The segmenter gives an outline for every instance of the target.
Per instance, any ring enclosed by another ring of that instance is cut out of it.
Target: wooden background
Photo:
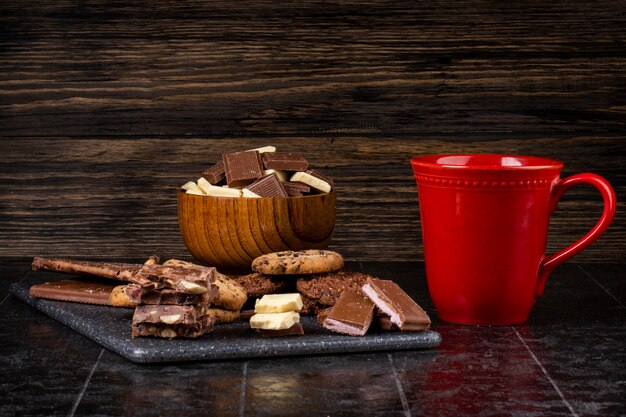
[[[223,152],[273,144],[282,150],[302,150],[315,167],[335,178],[338,192],[338,218],[333,246],[352,260],[413,260],[422,258],[416,189],[408,161],[414,155],[450,152],[501,152],[548,156],[566,161],[565,175],[589,170],[604,176],[614,185],[620,202],[626,200],[626,2],[548,2],[440,1],[424,2],[262,1],[247,2],[167,1],[80,1],[0,2],[0,256],[69,256],[99,258],[187,255],[177,228],[176,188],[199,173]],[[593,189],[584,187],[568,194],[553,218],[549,245],[551,252],[574,241],[594,224],[601,211],[600,199]],[[605,236],[577,259],[586,262],[621,261],[626,258],[626,216],[618,204],[618,216]]]

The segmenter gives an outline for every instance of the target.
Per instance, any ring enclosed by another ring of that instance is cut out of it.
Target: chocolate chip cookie
[[[253,271],[269,275],[281,275],[312,274],[336,271],[342,267],[344,262],[343,258],[339,253],[327,250],[322,250],[312,249],[314,250],[290,251],[277,252],[263,255],[253,260],[252,265]]]
[[[303,295],[312,299],[325,306],[333,306],[343,291],[347,290],[362,294],[361,289],[369,276],[360,272],[344,271],[337,271],[326,273],[313,275],[305,277],[299,277],[296,282],[296,289]]]
[[[230,277],[245,289],[249,298],[259,298],[266,294],[274,294],[279,293],[286,289],[288,282],[282,279],[259,273],[253,273],[248,275],[230,276]]]

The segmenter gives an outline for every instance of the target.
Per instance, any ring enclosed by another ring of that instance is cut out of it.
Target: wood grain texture
[[[196,180],[209,164],[218,160],[222,152],[257,147],[271,143],[285,151],[303,150],[313,167],[334,178],[337,192],[337,210],[336,227],[331,247],[340,251],[349,259],[409,260],[422,259],[422,253],[416,187],[408,160],[414,155],[449,152],[506,152],[563,158],[566,164],[563,176],[590,170],[607,178],[615,188],[620,202],[626,200],[626,155],[624,138],[618,137],[506,137],[397,137],[334,136],[330,137],[285,137],[268,142],[268,138],[180,138],[176,139],[140,138],[88,139],[62,138],[6,139],[0,142],[0,174],[3,179],[0,183],[0,238],[5,244],[0,247],[0,254],[6,256],[17,253],[25,256],[90,257],[108,259],[115,257],[143,257],[155,253],[167,257],[188,257],[177,224],[177,188],[188,180]],[[601,197],[590,187],[582,187],[567,193],[552,219],[549,249],[551,253],[575,241],[592,227],[602,210]],[[623,258],[626,253],[626,216],[619,208],[614,222],[603,237],[575,259],[600,262]]]
[[[521,132],[624,131],[626,108],[626,3],[610,1],[592,2],[577,1],[558,4],[439,0],[427,3],[378,1],[358,2],[276,1],[256,0],[243,5],[220,1],[84,2],[62,0],[33,2],[28,8],[18,2],[3,2],[0,6],[0,136],[140,134],[145,135],[199,135],[405,132],[410,133]]]
[[[408,159],[421,153],[498,152],[548,156],[566,161],[565,175],[592,170],[613,182],[620,202],[626,198],[626,4],[622,2],[512,3],[438,0],[426,3],[377,1],[283,2],[256,0],[242,4],[218,1],[56,1],[0,2],[0,226],[0,256],[141,257],[155,252],[177,258],[187,255],[176,221],[176,188],[197,175],[223,152],[274,144],[285,150],[302,150],[315,166],[338,181],[337,223],[332,245],[352,260],[413,260],[422,258],[417,199]],[[600,199],[591,189],[581,188],[569,194],[553,218],[549,249],[552,253],[583,235],[600,214]],[[593,262],[626,259],[626,219],[621,208],[607,234],[577,259]]]

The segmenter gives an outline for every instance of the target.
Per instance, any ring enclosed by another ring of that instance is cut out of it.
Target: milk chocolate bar
[[[257,329],[260,335],[264,337],[280,337],[296,335],[301,336],[299,335],[304,335],[304,331],[300,322],[297,322],[287,329],[277,330]]]
[[[176,337],[191,338],[196,338],[212,331],[214,322],[210,317],[204,316],[199,320],[191,324],[173,324],[173,325],[162,323],[137,323],[133,321],[131,331],[132,337],[149,336],[165,338],[171,339]]]
[[[372,322],[374,311],[374,304],[371,300],[364,296],[350,291],[344,291],[330,311],[323,323],[323,327],[334,332],[357,336],[364,336]]]
[[[425,311],[393,281],[374,278],[368,278],[366,284],[363,285],[362,290],[376,305],[383,313],[390,317],[391,323],[402,331],[414,331],[427,330],[430,326],[431,322],[429,317]]]
[[[253,182],[258,178],[262,176],[263,170],[263,166],[259,152],[255,150],[256,151],[247,151],[230,153],[226,153],[222,155],[225,172],[226,181],[229,187],[234,187],[245,186]]]
[[[276,173],[271,174],[266,176],[259,179],[245,188],[249,190],[260,197],[287,197],[288,195],[282,183]]]
[[[305,171],[308,167],[308,163],[301,153],[293,152],[274,152],[270,153],[264,153],[262,156],[263,163],[266,169],[271,169],[289,171]]]
[[[212,185],[216,185],[220,183],[225,180],[225,170],[224,166],[223,161],[220,161],[203,171],[201,175]]]
[[[29,291],[30,297],[73,302],[101,305],[110,305],[109,298],[116,285],[108,284],[104,284],[78,280],[60,280],[62,281],[48,282],[32,286]]]

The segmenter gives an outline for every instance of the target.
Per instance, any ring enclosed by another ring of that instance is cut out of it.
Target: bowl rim
[[[292,196],[284,197],[280,196],[272,197],[260,197],[256,198],[246,197],[235,197],[217,196],[205,195],[191,194],[187,193],[182,189],[178,187],[178,195],[184,194],[184,195],[195,198],[210,198],[220,200],[264,200],[279,199],[283,200],[296,199],[308,199],[317,198],[328,195],[335,194],[336,196],[336,190],[334,189],[327,193],[309,195],[301,196]]]

